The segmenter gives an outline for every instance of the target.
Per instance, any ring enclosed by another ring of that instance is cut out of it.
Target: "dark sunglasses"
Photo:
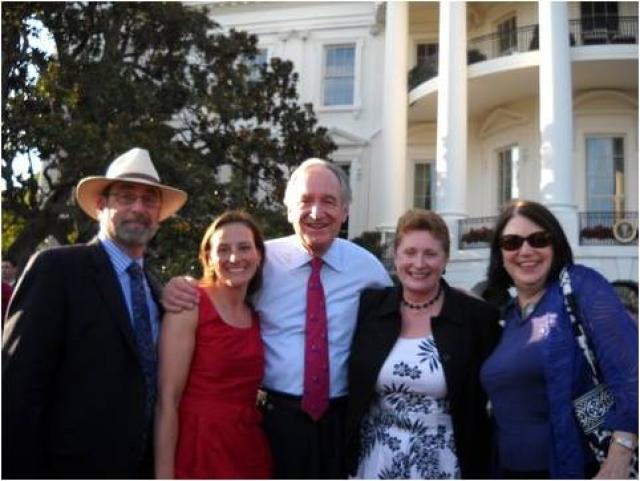
[[[505,235],[499,238],[499,245],[501,249],[508,251],[513,251],[521,248],[525,241],[533,248],[541,248],[548,247],[552,242],[552,237],[550,233],[545,231],[539,231],[533,233],[526,237],[524,237],[517,235]]]

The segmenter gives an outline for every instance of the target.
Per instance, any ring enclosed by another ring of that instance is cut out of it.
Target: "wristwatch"
[[[626,434],[615,434],[613,437],[613,441],[617,444],[630,450],[635,450],[637,443],[636,437],[632,435]]]

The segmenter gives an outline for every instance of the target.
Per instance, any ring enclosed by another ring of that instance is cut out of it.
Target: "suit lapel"
[[[385,297],[374,315],[375,317],[375,328],[371,333],[375,339],[376,347],[373,351],[375,357],[372,361],[372,367],[371,372],[375,373],[376,379],[382,367],[390,352],[393,348],[400,334],[401,326],[399,307],[400,303],[401,290],[398,286],[386,292]]]
[[[457,298],[457,293],[445,283],[445,300],[440,314],[432,319],[432,331],[440,357],[447,383],[448,395],[450,399],[455,399],[458,395],[458,388],[463,385],[465,377],[470,373],[463,372],[469,364],[467,359],[471,356],[469,332],[462,320],[471,314],[461,309],[461,303]]]
[[[111,317],[117,325],[122,333],[126,343],[138,358],[138,352],[130,319],[129,313],[119,280],[118,280],[112,264],[106,252],[99,242],[96,241],[91,243],[92,275]]]
[[[158,321],[161,322],[164,311],[163,307],[161,302],[163,286],[158,277],[153,270],[148,268],[146,261],[144,270],[147,281],[150,287],[153,300],[156,304],[158,308],[159,312],[159,317]]]

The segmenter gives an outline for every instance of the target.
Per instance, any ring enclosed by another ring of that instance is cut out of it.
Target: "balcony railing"
[[[638,245],[638,211],[608,212],[579,212],[579,239],[580,245],[601,246]]]
[[[603,44],[638,44],[638,16],[632,17],[608,17],[604,18],[594,17],[569,20],[569,40],[570,46],[577,46]],[[494,33],[474,38],[468,42],[467,63],[471,64],[510,55],[539,49],[539,26],[535,24],[521,27],[509,32]],[[426,58],[408,72],[408,91],[438,75],[438,58],[437,54]]]
[[[608,17],[590,17],[578,19],[573,19],[569,21],[569,31],[577,46],[587,45],[610,44],[638,44],[638,17],[627,17],[610,16]]]
[[[608,212],[592,212],[579,212],[579,245],[602,246],[638,246],[638,211]],[[468,218],[459,221],[459,234],[458,245],[460,250],[484,248],[488,248],[493,237],[493,231],[497,216],[492,217]]]
[[[538,49],[538,25],[528,25],[516,29],[512,31],[500,33],[494,33],[474,38],[468,42],[469,53],[476,51],[476,62],[505,56],[509,55]]]
[[[491,217],[471,218],[463,219],[458,221],[458,229],[459,233],[458,246],[460,250],[469,249],[488,248],[493,237],[493,231],[497,217],[496,215]]]
[[[495,33],[475,38],[468,42],[467,61],[469,65],[479,62],[516,53],[538,48],[537,43],[537,25],[530,25],[502,34]],[[410,90],[438,75],[438,58],[437,54],[426,58],[409,71],[408,88]]]

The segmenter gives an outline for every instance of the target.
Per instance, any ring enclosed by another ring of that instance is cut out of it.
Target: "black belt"
[[[302,396],[298,396],[280,392],[264,388],[262,388],[259,397],[259,405],[267,409],[272,409],[275,407],[285,407],[290,409],[301,410]],[[329,409],[337,405],[345,403],[347,399],[347,396],[340,396],[342,397],[331,398],[329,402]]]

